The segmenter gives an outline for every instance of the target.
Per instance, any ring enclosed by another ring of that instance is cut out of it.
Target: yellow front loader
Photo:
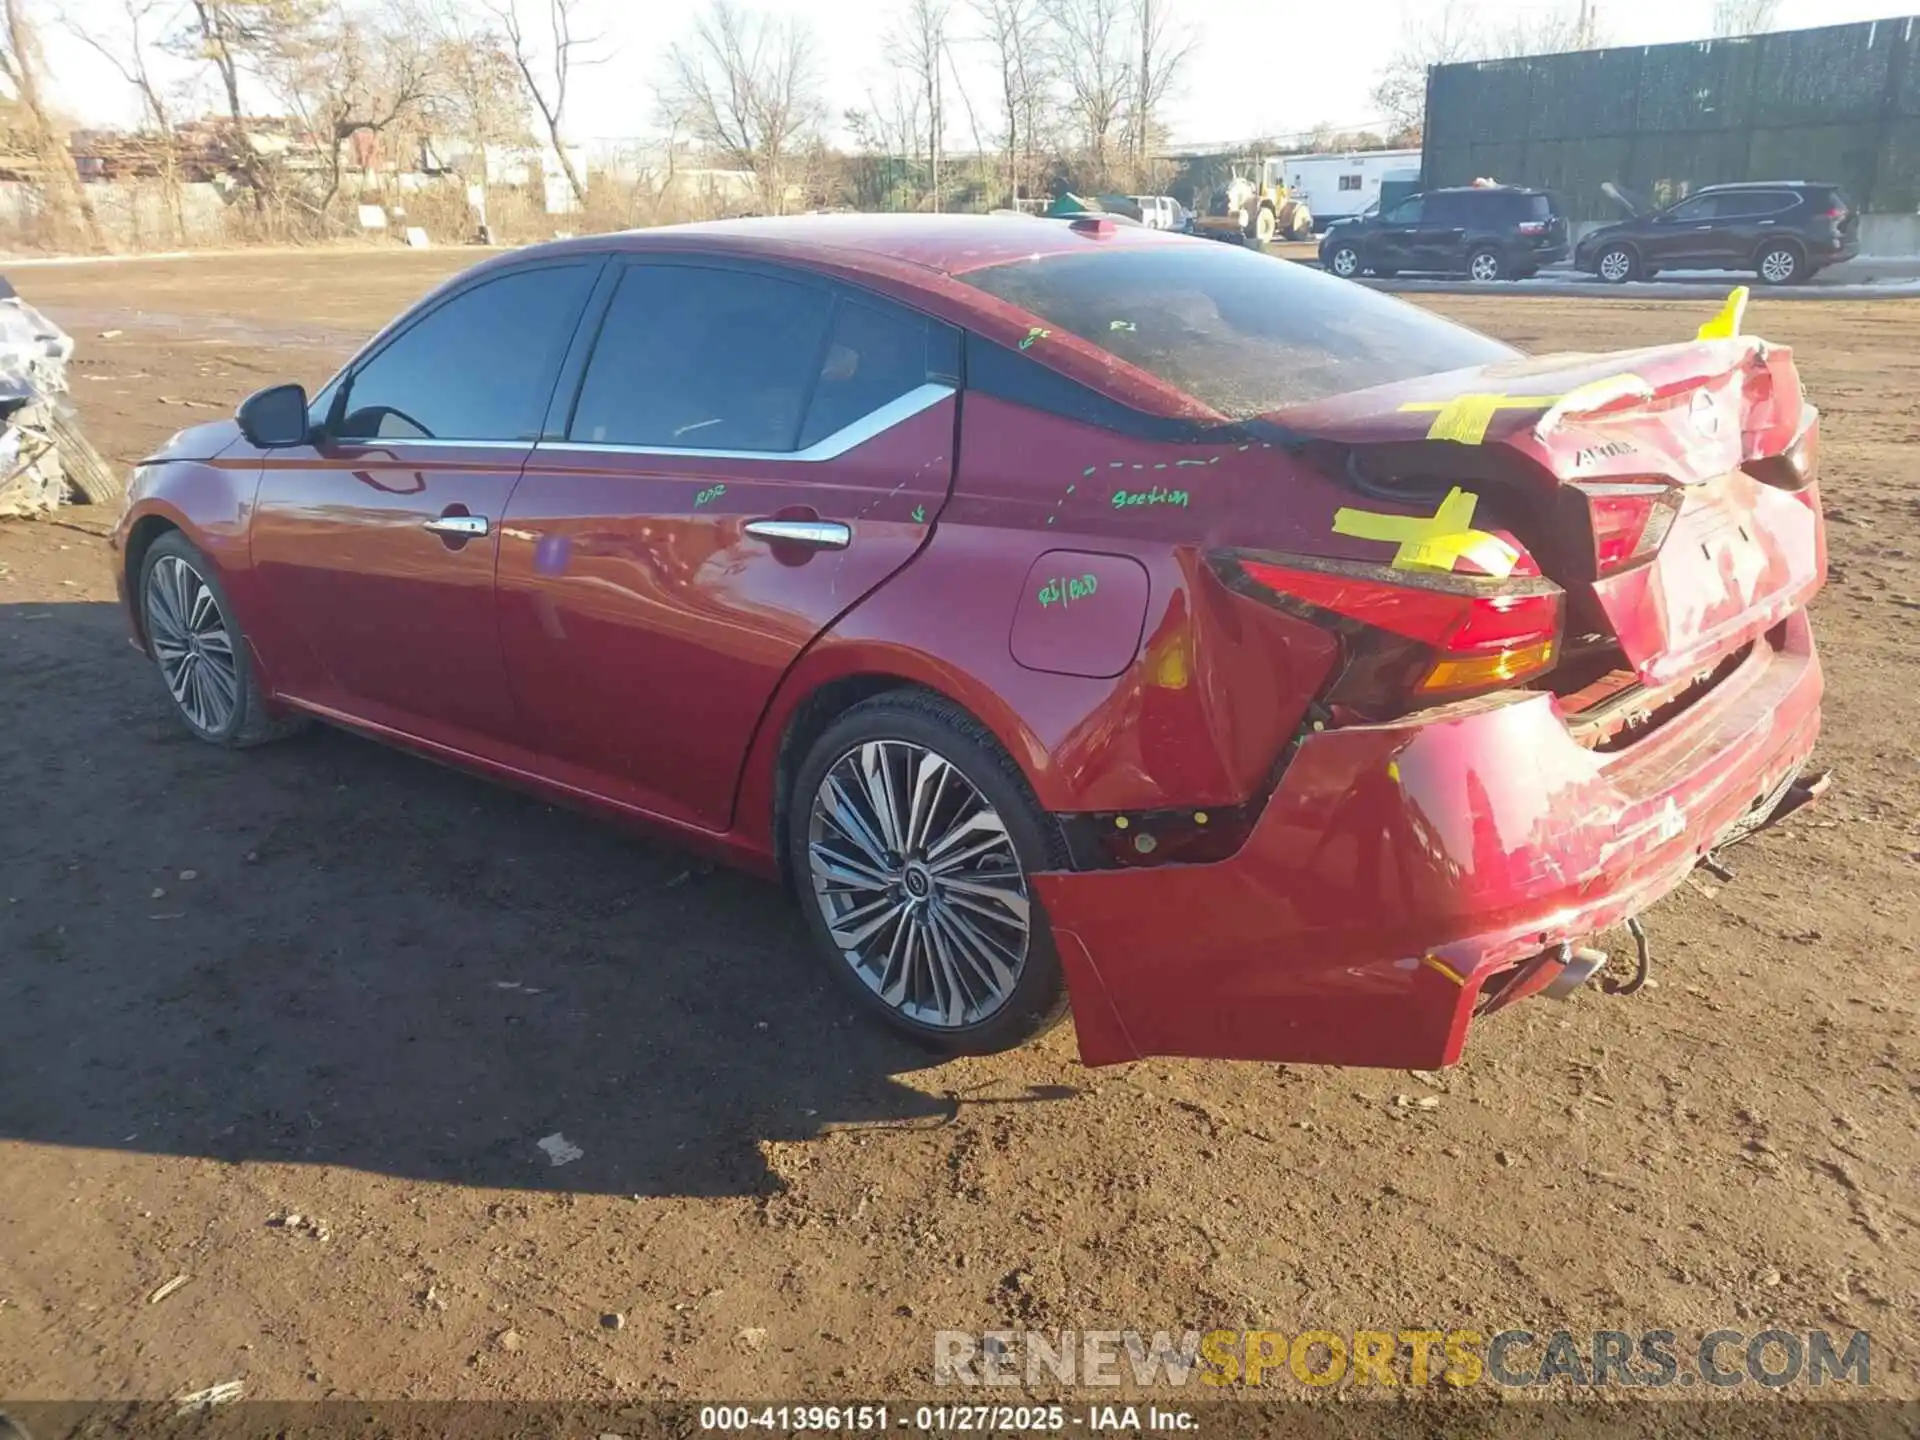
[[[1230,182],[1206,215],[1195,218],[1194,233],[1243,244],[1263,251],[1276,237],[1302,241],[1312,237],[1312,217],[1305,202],[1291,194],[1283,180],[1280,159],[1263,157],[1249,162],[1234,162]]]

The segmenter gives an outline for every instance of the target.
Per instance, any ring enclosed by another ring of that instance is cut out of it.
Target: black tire
[[[63,400],[56,400],[50,408],[50,427],[68,485],[87,504],[104,504],[122,499],[125,492],[124,481],[84,436],[72,407]]]
[[[1477,283],[1488,283],[1512,278],[1512,271],[1504,256],[1495,248],[1483,246],[1475,249],[1468,258],[1467,267],[1468,277]]]
[[[1364,258],[1356,245],[1349,243],[1342,243],[1329,252],[1326,264],[1328,272],[1342,279],[1357,279],[1364,269]]]
[[[1756,275],[1762,283],[1771,286],[1783,286],[1803,283],[1810,277],[1811,267],[1804,252],[1798,244],[1791,241],[1776,241],[1766,243],[1756,255],[1754,263]]]
[[[813,879],[809,834],[815,797],[832,768],[857,747],[873,740],[904,742],[934,752],[959,772],[1000,816],[1024,876],[1066,864],[1063,841],[1034,798],[1018,767],[983,726],[947,699],[921,690],[901,690],[878,695],[847,710],[816,740],[796,772],[786,811],[786,844],[795,889],[821,957],[855,1005],[921,1047],[943,1054],[985,1054],[1020,1046],[1055,1025],[1066,1014],[1067,992],[1049,924],[1037,897],[1028,890],[1028,943],[1015,983],[992,1012],[965,1026],[934,1026],[899,1011],[862,978],[833,936]]]
[[[289,737],[305,728],[309,722],[305,716],[276,717],[270,712],[257,683],[249,645],[214,565],[178,531],[169,531],[153,541],[142,558],[137,590],[142,628],[153,651],[154,572],[162,560],[170,558],[184,563],[211,593],[230,644],[238,695],[225,722],[211,728],[198,722],[175,696],[156,655],[155,662],[172,712],[189,733],[202,741],[227,748],[246,748]]]
[[[1607,246],[1595,257],[1595,274],[1603,283],[1622,284],[1645,278],[1637,252],[1631,246],[1616,243]]]

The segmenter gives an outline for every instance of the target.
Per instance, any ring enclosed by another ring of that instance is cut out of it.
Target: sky
[[[1173,12],[1195,37],[1195,48],[1164,115],[1175,144],[1232,142],[1304,131],[1323,122],[1344,130],[1378,119],[1369,91],[1408,21],[1441,0],[1173,0]],[[639,137],[653,132],[652,90],[666,46],[684,33],[700,0],[580,0],[602,42],[604,62],[578,72],[568,109],[568,128],[574,141]],[[67,115],[86,124],[130,123],[138,117],[137,99],[117,73],[67,26],[113,36],[124,13],[120,0],[39,0],[29,13],[40,13],[53,97]],[[881,37],[894,0],[758,0],[761,10],[804,17],[814,32],[829,114],[836,117],[893,84]],[[1712,0],[1594,0],[1608,40],[1621,46],[1702,39],[1709,31]],[[994,92],[986,45],[968,38],[976,28],[966,0],[953,0],[953,31],[963,87],[985,135],[991,130]],[[1781,0],[1776,28],[1787,29],[1907,15],[1884,0]],[[1475,0],[1471,8],[1490,25],[1561,8],[1554,0]],[[950,146],[969,146],[965,108],[950,97]],[[184,80],[178,61],[166,60],[163,73]]]

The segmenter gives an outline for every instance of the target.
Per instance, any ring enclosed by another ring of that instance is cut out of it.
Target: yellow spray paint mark
[[[1720,311],[1710,320],[1699,327],[1696,338],[1703,341],[1708,340],[1737,338],[1740,334],[1745,308],[1750,295],[1749,287],[1741,286],[1732,290]]]
[[[1459,559],[1466,557],[1491,577],[1504,578],[1512,572],[1520,553],[1500,536],[1470,528],[1478,496],[1454,486],[1432,517],[1423,518],[1378,513],[1342,507],[1335,514],[1332,527],[1335,534],[1398,544],[1399,548],[1390,564],[1398,569],[1453,571]]]
[[[1426,967],[1440,974],[1458,986],[1464,986],[1465,979],[1437,957],[1432,955],[1422,957],[1421,964]]]
[[[1436,415],[1426,437],[1431,440],[1450,441],[1465,445],[1481,445],[1492,421],[1501,410],[1514,409],[1543,410],[1552,406],[1560,396],[1514,396],[1502,394],[1465,394],[1445,401],[1404,403],[1398,408],[1403,412],[1430,412]]]

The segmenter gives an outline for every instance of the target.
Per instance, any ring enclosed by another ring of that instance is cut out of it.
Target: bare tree
[[[323,188],[312,202],[323,218],[341,190],[347,147],[364,144],[369,151],[381,136],[420,115],[431,91],[429,55],[421,18],[403,10],[389,17],[385,25],[337,6],[303,31],[283,34],[265,64],[265,79],[283,104],[321,144],[324,158]]]
[[[1388,123],[1391,141],[1400,144],[1418,144],[1423,132],[1428,70],[1435,65],[1453,63],[1469,58],[1473,16],[1459,0],[1442,0],[1436,5],[1424,5],[1416,11],[1411,4],[1404,11],[1401,34],[1395,50],[1378,77],[1371,98]]]
[[[925,99],[933,208],[938,212],[942,207],[941,161],[946,119],[944,104],[944,62],[947,43],[946,32],[950,11],[948,0],[904,0],[904,8],[885,40],[885,57],[915,80]]]
[[[971,0],[985,39],[993,48],[998,76],[1009,204],[1016,204],[1021,192],[1022,158],[1031,156],[1034,141],[1029,122],[1044,90],[1041,50],[1041,21],[1040,0]]]
[[[802,155],[822,113],[810,31],[795,19],[779,20],[739,8],[730,0],[709,0],[686,40],[668,49],[668,102],[686,121],[690,133],[741,169],[751,170],[764,203],[780,214],[786,207],[789,162]]]
[[[1604,34],[1594,0],[1562,0],[1552,9],[1517,14],[1506,26],[1489,29],[1479,51],[1486,56],[1508,58],[1597,48],[1604,43]]]
[[[503,34],[473,23],[461,5],[444,2],[432,15],[431,68],[434,81],[426,116],[439,135],[456,140],[467,148],[451,168],[468,184],[479,187],[481,223],[486,223],[489,148],[529,139],[530,109],[517,64]]]
[[[321,0],[189,0],[185,26],[165,42],[176,54],[212,65],[227,105],[230,155],[253,199],[256,211],[264,215],[273,178],[252,133],[242,94],[242,75],[261,71],[272,57],[286,50],[294,37],[308,33],[322,9]]]
[[[1106,184],[1111,171],[1110,141],[1133,96],[1132,46],[1127,23],[1129,0],[1046,0],[1047,14],[1053,30],[1053,55],[1068,92],[1068,105],[1094,184]]]
[[[31,144],[43,176],[42,198],[64,225],[76,218],[87,243],[97,248],[103,243],[98,222],[66,141],[51,117],[43,92],[44,62],[37,31],[27,12],[25,0],[3,0],[4,35],[0,35],[0,83],[4,83],[25,116]]]
[[[107,35],[96,25],[79,23],[72,14],[62,13],[61,24],[105,59],[140,98],[145,120],[152,130],[166,205],[176,240],[185,241],[186,229],[173,107],[154,76],[150,62],[155,50],[150,42],[153,17],[165,0],[121,0],[123,25],[117,34]]]
[[[1172,0],[1135,0],[1134,20],[1138,49],[1138,65],[1132,100],[1132,139],[1137,169],[1144,175],[1149,160],[1150,148],[1159,110],[1195,48],[1195,38],[1192,30],[1171,20]]]
[[[511,55],[531,100],[543,120],[551,145],[577,204],[585,205],[586,187],[573,162],[564,137],[564,115],[570,81],[574,67],[595,62],[593,51],[599,37],[579,35],[576,27],[583,0],[505,0],[493,13],[501,25]],[[523,4],[531,8],[544,5],[549,38],[544,57],[529,39],[521,13]]]
[[[1712,34],[1717,37],[1732,37],[1768,33],[1776,27],[1780,0],[1714,0],[1712,15]]]

